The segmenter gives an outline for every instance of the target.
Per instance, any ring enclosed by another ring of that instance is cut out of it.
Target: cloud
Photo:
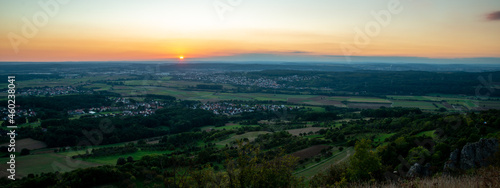
[[[498,20],[500,20],[500,11],[496,11],[496,12],[491,13],[487,15],[487,19],[491,21]]]
[[[310,52],[304,51],[290,51],[287,53],[298,54],[308,53]]]

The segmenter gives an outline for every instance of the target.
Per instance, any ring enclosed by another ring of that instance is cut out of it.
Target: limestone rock
[[[429,168],[432,166],[428,163],[423,166],[418,163],[415,163],[409,170],[406,175],[406,176],[411,178],[418,177],[423,177],[430,176],[431,174]]]
[[[495,139],[482,139],[478,142],[466,144],[461,150],[460,161],[460,168],[465,170],[466,169],[482,167],[489,165],[487,159],[493,155],[498,149],[498,141]]]
[[[468,143],[460,150],[456,150],[451,153],[449,160],[445,163],[444,168],[445,172],[446,171],[461,169],[466,170],[472,168],[477,168],[482,167],[490,165],[489,164],[488,158],[492,157],[498,150],[499,143],[497,139],[480,139],[480,141],[473,143]]]

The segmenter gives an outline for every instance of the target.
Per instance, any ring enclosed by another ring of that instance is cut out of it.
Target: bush
[[[23,148],[20,153],[21,156],[28,155],[30,154],[30,150],[26,148]]]
[[[351,181],[368,180],[374,179],[378,175],[383,173],[380,173],[382,164],[381,165],[381,160],[372,150],[371,144],[371,140],[363,139],[355,144],[355,153],[350,159],[350,165],[349,172]]]
[[[125,158],[121,157],[119,158],[118,159],[116,165],[122,165],[126,164],[127,160],[126,162]]]

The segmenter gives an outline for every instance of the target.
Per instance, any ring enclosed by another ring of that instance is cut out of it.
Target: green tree
[[[378,175],[381,170],[381,160],[372,150],[371,144],[371,140],[362,139],[361,141],[356,142],[355,147],[355,153],[350,159],[350,165],[349,172],[351,180],[352,181],[366,180],[373,179]]]
[[[118,159],[116,165],[122,165],[126,164],[126,162],[125,158],[121,157],[119,158]]]
[[[408,163],[412,165],[416,163],[423,164],[431,155],[429,151],[425,148],[422,146],[411,148],[406,159],[408,162]]]

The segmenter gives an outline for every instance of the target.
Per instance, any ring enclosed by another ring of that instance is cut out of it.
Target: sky
[[[451,59],[484,58],[498,62],[496,58],[500,58],[500,1],[496,0],[348,0],[159,0],[0,0],[0,61],[120,61],[175,60],[182,56],[188,61],[193,60],[221,61],[225,60],[260,61],[270,60],[279,61],[351,61],[355,59],[371,59],[362,57],[409,59]]]

